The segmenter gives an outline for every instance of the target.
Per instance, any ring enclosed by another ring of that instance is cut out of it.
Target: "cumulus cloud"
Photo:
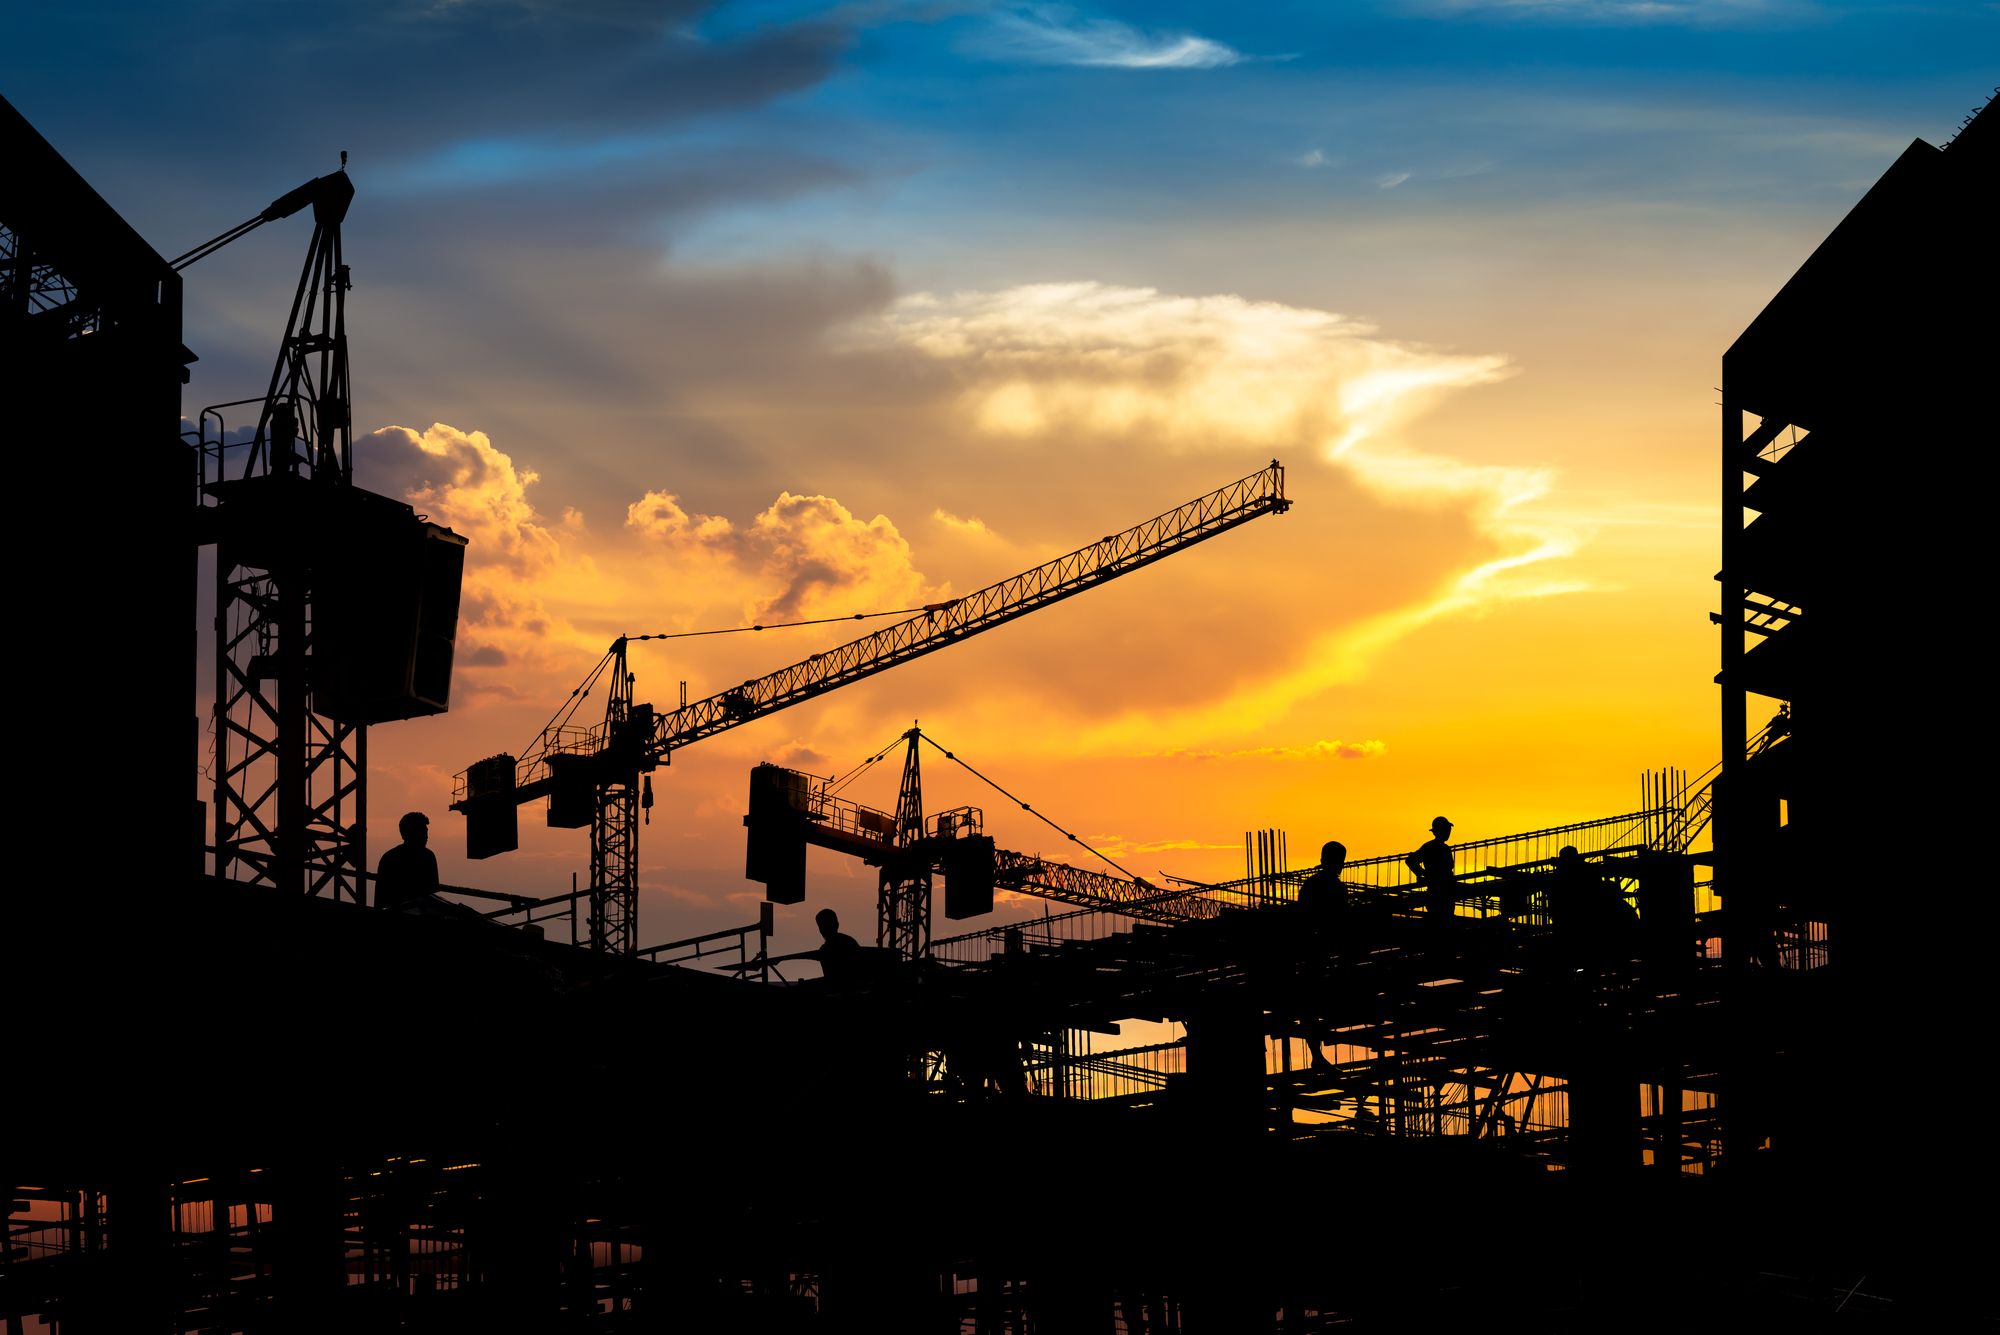
[[[1402,429],[1444,394],[1499,381],[1515,372],[1504,355],[1459,353],[1382,338],[1371,324],[1338,314],[1227,295],[1185,296],[1091,282],[1034,284],[997,291],[910,295],[844,332],[850,347],[901,345],[951,369],[958,378],[958,408],[977,433],[996,440],[1037,438],[1057,433],[1089,443],[1121,442],[1180,453],[1258,447],[1275,453],[1316,452],[1386,505],[1423,510],[1448,508],[1468,516],[1496,554],[1460,571],[1425,600],[1328,634],[1299,669],[1232,698],[1226,720],[1177,719],[1176,727],[1227,730],[1273,718],[1299,699],[1359,674],[1376,651],[1432,619],[1510,598],[1573,591],[1576,582],[1538,576],[1531,568],[1574,551],[1583,536],[1575,527],[1523,516],[1520,508],[1549,491],[1554,475],[1546,466],[1477,463],[1408,445]]]
[[[482,671],[460,685],[464,697],[491,696],[506,700],[561,699],[613,635],[658,629],[709,630],[908,607],[952,596],[949,581],[933,585],[917,567],[911,546],[887,515],[860,518],[833,496],[783,493],[745,522],[699,511],[666,487],[649,489],[625,507],[623,543],[591,532],[582,515],[570,509],[553,523],[538,512],[530,494],[540,477],[497,448],[485,434],[436,423],[423,432],[392,425],[364,437],[359,452],[363,485],[401,498],[469,540],[461,606],[461,667]],[[769,647],[747,645],[717,662],[754,664],[771,658]],[[826,757],[796,738],[785,754],[801,763],[820,763]]]
[[[786,491],[754,521],[753,532],[769,546],[761,574],[781,586],[780,591],[755,601],[748,614],[760,617],[814,617],[877,608],[908,607],[951,596],[949,584],[931,588],[913,567],[911,547],[885,515],[862,522],[835,499],[824,496],[795,496]]]
[[[1188,33],[1148,33],[1122,22],[1106,19],[1079,19],[1067,7],[1051,6],[994,14],[971,48],[991,58],[1020,60],[1045,64],[1142,69],[1208,69],[1240,63],[1247,57],[1225,44]]]
[[[1236,447],[1247,441],[1276,448],[1318,438],[1344,450],[1419,408],[1426,392],[1492,382],[1510,373],[1504,356],[1448,354],[1374,337],[1374,326],[1341,315],[1228,295],[1187,297],[1093,282],[1039,283],[994,292],[920,293],[903,298],[881,316],[854,326],[848,337],[859,343],[898,342],[961,368],[966,380],[963,402],[978,427],[997,436],[1033,436],[1061,426],[1114,436],[1138,433],[1178,448]]]
[[[568,628],[546,606],[545,595],[556,585],[593,578],[594,563],[577,545],[583,531],[581,516],[568,510],[557,524],[548,524],[528,498],[528,488],[539,480],[535,471],[520,469],[480,431],[465,432],[441,422],[421,433],[402,426],[388,426],[361,438],[358,451],[366,484],[409,501],[422,514],[469,539],[461,604],[461,633],[472,632],[484,646],[473,655],[482,665],[546,653],[550,646],[542,642]]]
[[[562,540],[542,522],[527,497],[527,488],[540,480],[535,471],[517,469],[511,457],[497,450],[483,431],[464,432],[441,422],[420,434],[406,427],[390,426],[368,435],[365,447],[380,457],[401,455],[402,470],[416,474],[401,494],[421,511],[470,539],[468,563],[503,566],[524,575],[548,568],[560,559]]]
[[[784,493],[741,529],[724,517],[687,513],[672,493],[652,491],[628,507],[627,526],[663,547],[682,567],[691,560],[730,566],[751,588],[743,603],[744,624],[832,616],[919,605],[951,596],[949,583],[931,587],[914,567],[911,545],[884,514],[863,522],[832,496]],[[709,578],[727,577],[710,568]]]
[[[1442,497],[1478,499],[1497,512],[1545,492],[1551,477],[1545,468],[1470,465],[1447,456],[1415,452],[1394,444],[1394,430],[1422,412],[1442,392],[1495,382],[1514,373],[1505,356],[1457,354],[1379,338],[1373,325],[1337,314],[1226,295],[1186,297],[1092,282],[1071,282],[939,296],[923,292],[901,299],[881,316],[853,326],[847,336],[856,343],[900,343],[959,369],[964,382],[960,403],[979,428],[990,435],[1027,437],[1066,427],[1098,435],[1135,436],[1179,450],[1238,449],[1246,442],[1274,450],[1306,446],[1322,449],[1376,493],[1402,502]]]
[[[681,507],[677,494],[650,490],[627,508],[627,526],[683,556],[734,557],[741,547],[740,535],[728,518],[700,514],[690,515]]]

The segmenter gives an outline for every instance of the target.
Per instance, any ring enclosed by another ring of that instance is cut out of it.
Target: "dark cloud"
[[[270,152],[305,135],[385,161],[469,136],[528,135],[571,140],[760,105],[823,80],[851,38],[842,26],[814,22],[762,28],[720,43],[702,39],[694,26],[712,4],[669,1],[627,4],[412,3],[20,5],[9,7],[15,57],[7,62],[11,96],[33,120],[55,114],[157,144]],[[88,112],[75,107],[73,68],[51,67],[30,57],[49,44],[86,48],[114,76],[93,82]]]

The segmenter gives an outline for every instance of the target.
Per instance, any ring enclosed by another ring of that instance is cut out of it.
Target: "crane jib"
[[[728,691],[657,716],[644,742],[631,751],[619,749],[621,768],[651,769],[682,747],[882,672],[1127,574],[1258,517],[1288,510],[1282,465],[1274,460],[1270,466],[1166,513],[1035,568]],[[583,748],[545,745],[519,762],[515,783],[500,800],[516,805],[548,795],[556,789],[549,756]],[[461,773],[453,808],[462,811],[475,795]],[[609,740],[594,735],[590,755]],[[622,662],[622,640],[611,655]]]
[[[1287,510],[1281,466],[1276,461],[1269,467],[1149,521],[948,604],[733,689],[661,716],[648,749],[655,757],[886,670],[1116,578],[1260,516]]]

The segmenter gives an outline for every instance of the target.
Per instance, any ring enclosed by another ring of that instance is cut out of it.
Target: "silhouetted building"
[[[1968,1236],[1925,1199],[1939,1181],[1968,1169],[1955,1136],[1916,1136],[1895,1150],[1859,1130],[1881,1105],[1855,1081],[1857,1062],[1892,1061],[1921,1082],[1949,1080],[1966,1028],[1987,1010],[1969,970],[1938,954],[1940,939],[1985,917],[1982,905],[1947,873],[1939,884],[1871,874],[1845,854],[1854,848],[1926,848],[1955,839],[1990,725],[1979,707],[1990,673],[1968,615],[1987,556],[1974,542],[1991,527],[1985,448],[1995,436],[1986,402],[1994,379],[1996,127],[1990,106],[1942,149],[1917,139],[1902,153],[1726,352],[1722,360],[1721,776],[1714,796],[1715,885],[1725,909],[1735,1022],[1726,1152],[1746,1185],[1744,1223],[1877,1276],[1974,1272]],[[1765,1215],[1806,1180],[1841,1183],[1837,1209]]]

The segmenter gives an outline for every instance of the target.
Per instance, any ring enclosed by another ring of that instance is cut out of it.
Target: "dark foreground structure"
[[[872,814],[771,766],[753,776],[751,871],[788,903],[805,840],[882,867],[885,944],[796,987],[739,932],[734,971],[655,962],[607,897],[577,946],[521,926],[549,905],[508,901],[489,916],[432,897],[396,913],[366,903],[366,727],[446,707],[456,538],[350,491],[338,226],[352,187],[320,177],[290,207],[316,211],[304,332],[292,331],[252,433],[171,439],[158,386],[180,376],[177,277],[8,107],[6,112],[7,365],[70,393],[125,375],[132,439],[197,457],[157,485],[164,516],[198,473],[196,541],[222,543],[219,713],[242,722],[195,860],[183,823],[138,803],[129,857],[44,868],[63,894],[15,894],[6,1153],[14,1189],[0,1305],[13,1331],[1256,1331],[1371,1329],[1676,1329],[1731,1320],[1779,1330],[1855,1321],[1932,1331],[1990,1319],[1975,1221],[1987,1178],[1976,1125],[1986,994],[1943,909],[1980,923],[1958,780],[1976,685],[1966,620],[1975,488],[1928,481],[1931,454],[1990,438],[1973,401],[1992,351],[1992,117],[1976,116],[1944,150],[1914,143],[1724,357],[1723,745],[1719,774],[1657,779],[1634,814],[1460,848],[1455,882],[1418,885],[1399,856],[1350,863],[1315,880],[1266,854],[1240,883],[1160,889],[975,846],[978,813],[923,816],[913,732],[899,811]],[[1064,914],[941,940],[929,936],[930,875],[942,868],[950,918],[982,913],[996,883],[1064,902]],[[1868,845],[1942,848],[1905,886],[1869,871],[1855,841],[1854,791],[1867,791]],[[292,536],[355,514],[377,545],[332,561]],[[295,649],[318,609],[380,650],[374,657]],[[1881,614],[1929,593],[1922,643]],[[633,774],[592,791],[637,810]],[[115,934],[88,919],[106,893],[120,906]]]

